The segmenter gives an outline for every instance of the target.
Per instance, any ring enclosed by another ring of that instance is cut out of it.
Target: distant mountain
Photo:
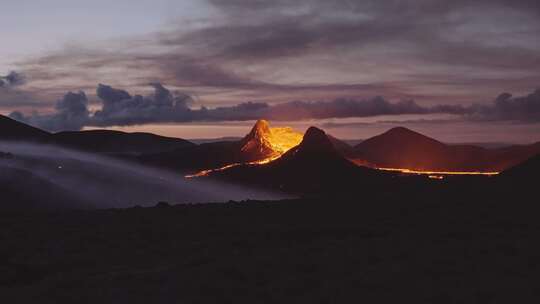
[[[50,133],[17,121],[5,116],[0,115],[0,140],[19,141],[42,141],[47,139],[50,135]]]
[[[533,155],[540,152],[540,144],[525,146],[514,146],[496,149],[490,149],[469,145],[448,145],[403,127],[398,127],[366,140],[354,147],[353,152],[349,155],[350,159],[359,164],[369,164],[376,167],[393,168],[402,168],[420,170],[455,171],[501,171],[523,161]]]
[[[183,139],[160,136],[149,133],[128,133],[110,130],[91,130],[89,131],[77,131],[61,132],[54,134],[50,142],[56,145],[91,152],[110,154],[130,154],[137,155],[145,153],[153,153],[170,151],[181,148],[195,146],[195,144]]]
[[[149,133],[131,133],[109,130],[69,131],[61,132],[53,134],[17,121],[7,117],[0,115],[0,140],[35,142],[60,146],[83,151],[106,154],[137,155],[147,153],[153,153],[164,152],[195,145],[195,144],[183,139],[160,136]]]
[[[287,152],[279,158],[267,164],[257,165],[243,165],[232,167],[228,169],[211,173],[210,177],[273,188],[295,193],[311,194],[333,192],[343,189],[357,188],[359,185],[368,186],[378,182],[386,175],[371,169],[359,167],[346,159],[336,150],[333,143],[323,131],[314,127],[310,127],[305,134],[301,143]]]

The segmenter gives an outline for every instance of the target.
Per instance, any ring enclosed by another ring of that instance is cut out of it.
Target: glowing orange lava
[[[254,128],[260,127],[260,130],[252,131],[253,138],[249,138],[241,149],[241,153],[251,153],[255,150],[261,152],[266,150],[264,158],[259,160],[240,163],[234,163],[218,168],[204,170],[191,175],[186,175],[185,178],[192,178],[196,177],[207,176],[214,172],[217,172],[241,165],[259,165],[268,163],[276,159],[294,147],[300,144],[303,138],[303,134],[295,131],[289,127],[280,127],[268,128],[268,121],[259,120]]]
[[[191,178],[198,177],[207,176],[214,172],[217,172],[241,165],[259,165],[268,163],[280,157],[278,155],[277,157],[273,157],[258,161],[249,162],[241,163],[235,163],[231,164],[218,168],[213,169],[203,170],[191,175],[186,175],[185,178]]]
[[[399,168],[385,168],[379,167],[378,170],[396,172],[407,174],[428,175],[429,178],[437,179],[441,179],[448,175],[474,175],[491,176],[498,175],[500,172],[492,172],[470,171],[428,171],[418,170]]]

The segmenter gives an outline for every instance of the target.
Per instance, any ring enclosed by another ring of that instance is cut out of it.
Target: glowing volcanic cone
[[[241,152],[246,162],[252,162],[256,161],[261,162],[267,162],[280,156],[292,148],[298,145],[302,141],[303,135],[289,127],[271,128],[266,120],[258,120],[248,135],[241,140]]]
[[[298,146],[302,142],[303,134],[295,131],[289,127],[270,128],[269,123],[265,120],[258,120],[250,132],[240,142],[240,157],[241,161],[236,163],[228,164],[220,168],[204,170],[192,175],[187,175],[187,178],[201,176],[205,176],[217,171],[221,171],[243,164],[264,164],[276,159],[294,147]]]

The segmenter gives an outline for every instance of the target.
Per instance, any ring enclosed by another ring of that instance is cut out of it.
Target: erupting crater
[[[240,153],[242,161],[237,163],[229,164],[220,168],[210,169],[201,171],[195,174],[185,176],[188,178],[208,175],[213,172],[220,171],[243,164],[249,164],[254,165],[267,163],[278,158],[291,149],[299,145],[302,141],[304,135],[296,131],[289,127],[270,127],[268,121],[262,119],[257,121],[252,129],[240,142]]]
[[[241,151],[247,162],[267,162],[277,158],[292,148],[300,144],[303,138],[303,134],[295,131],[289,127],[282,127],[270,128],[269,123],[265,120],[258,120],[248,135],[241,140]]]

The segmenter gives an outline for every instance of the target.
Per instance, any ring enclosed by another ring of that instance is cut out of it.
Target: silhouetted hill
[[[418,133],[402,127],[397,127],[377,136],[370,138],[355,146],[350,158],[356,162],[371,164],[378,167],[393,168],[403,168],[421,170],[460,171],[501,171],[523,161],[533,155],[540,152],[540,145],[514,146],[496,149],[488,149],[471,145],[448,145]]]
[[[186,147],[195,146],[195,144],[183,139],[160,136],[149,133],[131,133],[109,130],[91,130],[87,131],[78,131],[60,132],[53,135],[51,143],[62,146],[90,152],[117,154],[136,154],[165,152]]]
[[[340,154],[344,156],[348,156],[352,154],[354,150],[353,151],[353,146],[352,146],[348,143],[345,141],[339,139],[329,134],[327,134],[328,139],[330,140],[334,147]]]
[[[350,190],[359,185],[368,186],[378,182],[387,175],[368,168],[357,166],[340,155],[326,134],[321,130],[311,126],[306,132],[301,143],[287,152],[279,158],[267,164],[259,165],[240,165],[222,171],[214,172],[209,176],[217,178],[278,189],[293,193],[315,194],[344,191]]]
[[[520,182],[524,182],[538,184],[538,176],[540,176],[540,154],[537,154],[529,159],[501,173],[500,177],[508,180],[509,181]]]
[[[60,146],[83,151],[110,154],[137,154],[164,152],[195,145],[195,144],[183,139],[160,136],[149,133],[131,133],[109,130],[69,131],[61,132],[53,134],[47,132],[4,116],[0,115],[0,140],[36,142]]]
[[[50,135],[50,133],[17,121],[5,116],[0,115],[0,140],[21,141],[42,141],[47,139]]]

